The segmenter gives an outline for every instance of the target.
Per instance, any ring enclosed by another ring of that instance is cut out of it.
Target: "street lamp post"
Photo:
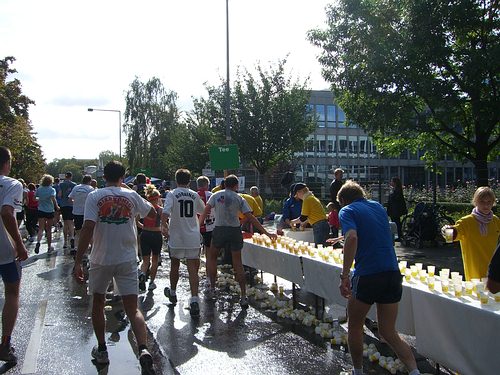
[[[111,112],[115,112],[119,114],[119,157],[121,162],[122,156],[122,150],[121,152],[122,146],[121,135],[122,131],[121,118],[121,112],[120,110],[104,109],[88,108],[88,111],[91,112],[96,111]]]

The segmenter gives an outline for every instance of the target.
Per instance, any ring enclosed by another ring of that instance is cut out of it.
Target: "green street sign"
[[[234,144],[230,144],[228,145],[221,145],[211,146],[209,150],[209,156],[211,164],[211,169],[214,170],[239,169],[239,155],[238,146]]]

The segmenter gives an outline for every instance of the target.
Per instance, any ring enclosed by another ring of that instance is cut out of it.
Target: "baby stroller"
[[[403,218],[402,225],[402,232],[403,236],[401,245],[422,248],[425,242],[432,242],[433,245],[440,246],[445,244],[445,241],[441,234],[441,227],[446,224],[453,225],[454,221],[449,217],[443,214],[441,208],[435,205],[428,203],[420,202],[415,207],[413,213],[407,215]]]

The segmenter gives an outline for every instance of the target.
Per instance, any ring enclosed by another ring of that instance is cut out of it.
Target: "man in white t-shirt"
[[[23,187],[21,183],[13,178],[7,177],[10,172],[11,166],[11,155],[10,150],[0,145],[0,208],[1,212],[0,229],[0,274],[4,283],[4,292],[5,298],[2,313],[2,334],[0,348],[0,361],[5,361],[12,365],[17,363],[17,358],[14,353],[14,350],[10,343],[13,330],[16,322],[19,306],[19,292],[21,276],[21,269],[19,261],[27,259],[28,255],[17,225],[16,216],[16,212],[21,211],[23,199]]]
[[[109,362],[105,338],[105,317],[104,312],[105,296],[109,283],[113,280],[122,298],[125,311],[130,321],[138,345],[140,362],[143,374],[154,374],[153,359],[146,346],[147,339],[146,326],[143,315],[138,308],[137,298],[138,294],[138,284],[136,259],[137,249],[137,230],[135,222],[136,215],[142,217],[148,216],[152,217],[157,214],[152,205],[122,183],[126,168],[118,161],[110,161],[104,168],[105,188],[96,190],[88,194],[85,204],[84,221],[80,236],[75,263],[74,274],[79,281],[83,282],[82,259],[93,237],[93,249],[90,256],[89,285],[89,293],[93,294],[92,320],[98,344],[92,350],[92,356],[99,364],[108,364]]]
[[[198,215],[203,212],[205,205],[197,192],[188,188],[191,180],[191,174],[189,170],[185,169],[180,169],[176,171],[175,176],[177,187],[166,195],[162,218],[162,234],[169,238],[168,242],[171,261],[170,280],[170,288],[165,288],[164,293],[174,305],[177,301],[176,288],[179,277],[180,260],[186,258],[191,292],[190,305],[190,313],[192,317],[198,317],[200,312],[199,305],[198,289],[199,283],[198,271],[200,264],[200,253],[201,237],[198,219]]]
[[[244,215],[245,219],[252,224],[260,231],[274,240],[277,238],[276,234],[272,234],[265,230],[252,213],[252,211],[245,199],[238,194],[239,182],[238,177],[233,174],[225,178],[225,190],[218,191],[210,197],[203,213],[199,219],[201,224],[210,213],[211,209],[215,209],[215,228],[212,235],[212,245],[207,256],[207,262],[212,264],[206,269],[211,271],[208,277],[210,281],[211,289],[215,284],[217,254],[221,248],[231,249],[232,261],[237,280],[241,289],[241,293],[240,306],[245,309],[248,308],[248,300],[246,296],[246,281],[241,256],[241,250],[243,246],[243,240],[239,217],[240,212]],[[207,294],[212,295],[213,291]]]
[[[85,203],[87,198],[88,194],[95,189],[90,185],[92,178],[90,175],[85,175],[82,179],[81,183],[73,188],[67,197],[73,202],[73,206],[72,210],[74,223],[75,233],[75,242],[78,243],[80,231],[83,225]],[[76,250],[72,249],[70,254],[74,255],[76,254]]]

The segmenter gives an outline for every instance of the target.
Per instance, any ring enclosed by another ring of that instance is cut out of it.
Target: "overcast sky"
[[[87,107],[125,110],[125,93],[136,76],[144,82],[154,76],[159,77],[166,88],[178,93],[180,110],[189,111],[192,107],[192,97],[205,96],[204,83],[217,84],[226,73],[226,57],[225,0],[149,0],[145,1],[109,0],[64,1],[60,0],[0,0],[0,57],[13,56],[24,93],[37,103],[30,110],[30,117],[47,161],[57,158],[97,158],[100,151],[111,150],[118,153],[119,145],[118,113],[88,112]],[[231,75],[235,74],[237,66],[252,68],[259,62],[266,66],[288,56],[287,72],[303,79],[309,76],[311,89],[327,89],[328,85],[322,78],[317,56],[321,52],[306,40],[306,31],[315,28],[324,28],[326,17],[325,6],[333,0],[229,0],[230,36],[230,63]]]

